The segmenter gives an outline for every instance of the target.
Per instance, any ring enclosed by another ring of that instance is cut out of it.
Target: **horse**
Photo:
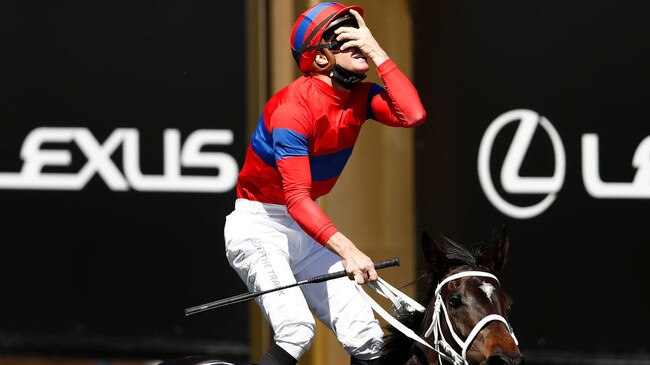
[[[426,311],[402,316],[399,321],[420,337],[418,342],[392,326],[388,325],[382,365],[524,365],[524,359],[508,320],[512,300],[502,288],[496,276],[504,267],[508,253],[509,243],[505,226],[499,236],[486,245],[476,245],[470,250],[445,237],[440,240],[433,240],[426,232],[422,232],[421,247],[426,266],[425,272],[420,277],[429,283]],[[209,357],[188,357],[164,362],[159,365],[238,365]]]
[[[489,244],[476,245],[470,250],[445,237],[440,240],[433,240],[426,232],[422,232],[421,247],[426,266],[422,279],[429,279],[428,305],[425,312],[412,314],[402,319],[402,323],[419,335],[427,344],[420,343],[389,326],[384,352],[386,364],[424,365],[524,365],[524,359],[508,319],[512,300],[501,286],[496,276],[505,267],[509,246],[507,231],[504,226],[499,236],[491,240]]]

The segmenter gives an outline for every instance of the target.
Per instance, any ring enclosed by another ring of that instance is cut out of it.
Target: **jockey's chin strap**
[[[396,329],[409,338],[436,352],[442,365],[442,358],[455,365],[468,365],[466,358],[467,351],[472,342],[481,330],[489,323],[493,321],[499,321],[505,324],[516,345],[518,343],[511,326],[501,315],[495,314],[488,315],[478,322],[464,341],[455,333],[448,313],[440,293],[443,286],[451,281],[464,277],[472,276],[489,277],[499,281],[495,276],[489,273],[480,271],[466,271],[449,276],[439,283],[435,291],[436,298],[432,322],[425,334],[425,338],[434,333],[434,347],[419,336],[386,311],[364,291],[361,285],[356,285],[357,290],[367,303],[385,320]],[[369,287],[392,302],[392,307],[396,317],[400,317],[406,314],[414,313],[415,311],[424,312],[425,308],[416,301],[393,287],[382,279],[378,278],[377,282],[367,283]],[[459,355],[446,340],[442,331],[441,318],[443,314],[449,330],[456,344],[463,350]]]

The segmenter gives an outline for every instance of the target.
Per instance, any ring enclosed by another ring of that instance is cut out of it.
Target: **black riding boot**
[[[382,365],[383,363],[383,356],[380,357],[372,360],[363,360],[353,357],[351,357],[350,365]]]
[[[293,365],[297,364],[297,360],[294,358],[282,348],[275,343],[263,356],[260,361],[258,365]]]

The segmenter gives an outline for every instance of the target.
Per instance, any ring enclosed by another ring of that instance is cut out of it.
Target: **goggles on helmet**
[[[359,28],[358,22],[354,16],[348,13],[347,13],[332,21],[325,31],[323,35],[323,39],[326,43],[326,48],[336,52],[340,50],[341,46],[347,42],[347,40],[338,41],[336,38],[338,35],[333,32],[340,27],[350,27]]]

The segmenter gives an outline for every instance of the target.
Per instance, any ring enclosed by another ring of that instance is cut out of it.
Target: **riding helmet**
[[[325,2],[313,6],[301,14],[296,21],[292,29],[290,41],[293,56],[299,67],[302,72],[307,74],[314,70],[314,63],[319,47],[324,32],[333,21],[350,10],[353,9],[363,16],[364,12],[362,8],[356,5],[350,6],[346,6],[336,2]]]

